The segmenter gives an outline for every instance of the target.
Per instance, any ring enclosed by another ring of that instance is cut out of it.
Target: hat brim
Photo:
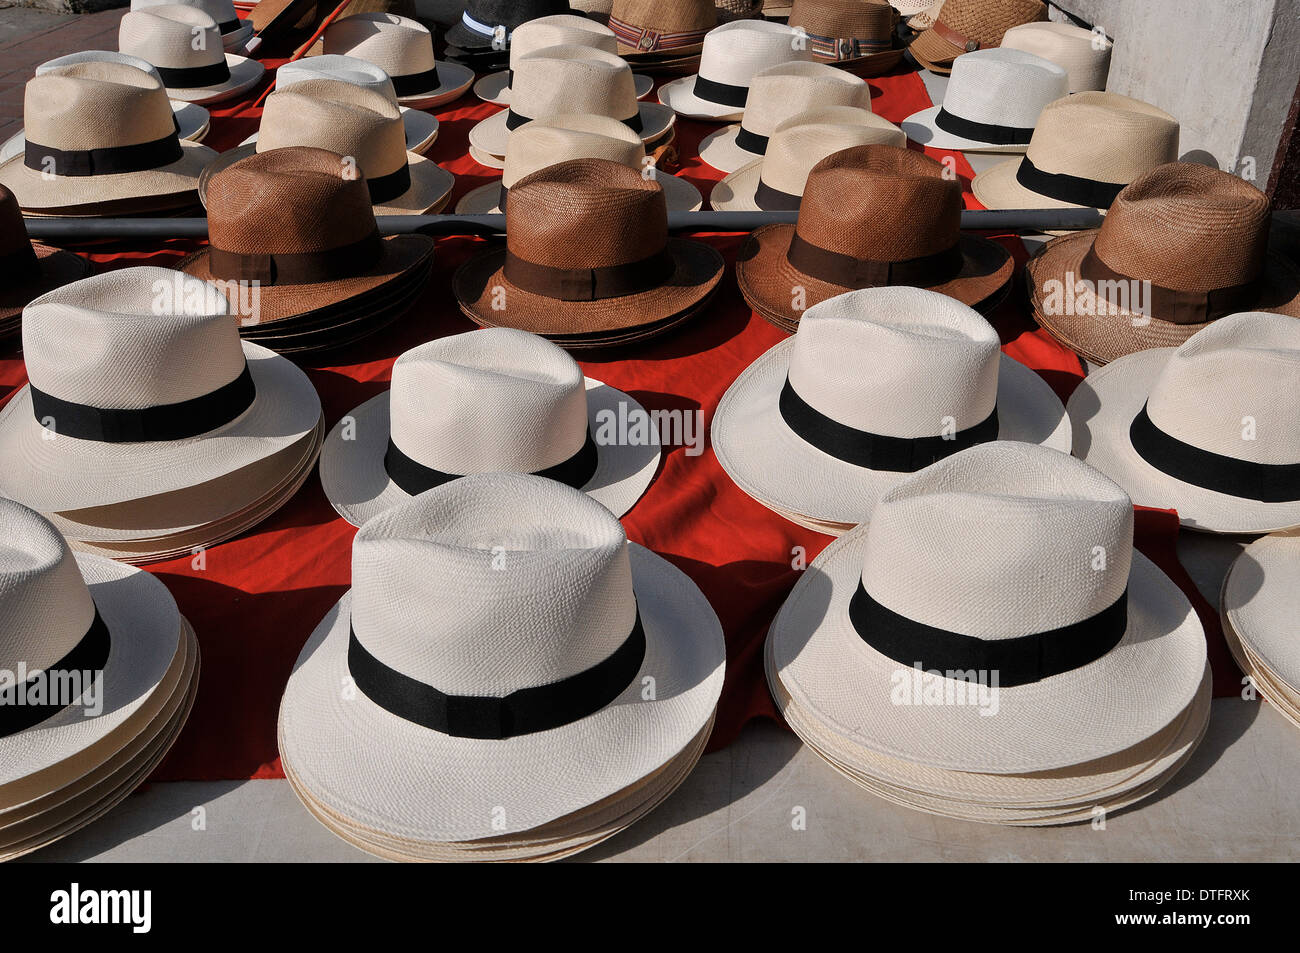
[[[474,94],[483,101],[494,105],[509,106],[511,101],[511,91],[509,85],[509,70],[501,70],[482,77],[473,86]],[[654,81],[652,77],[642,74],[633,74],[637,100],[644,99],[653,89]]]
[[[439,85],[426,90],[398,96],[397,100],[400,105],[418,109],[436,108],[460,98],[473,84],[476,73],[469,67],[440,60],[435,67]]]
[[[530,292],[511,282],[503,272],[506,250],[503,244],[471,259],[458,269],[453,278],[453,290],[463,311],[479,325],[512,327],[544,335],[568,336],[630,329],[662,321],[693,309],[714,294],[726,267],[721,255],[711,246],[690,240],[669,238],[666,247],[675,264],[674,272],[663,285],[641,293],[592,301],[563,301]],[[494,287],[505,288],[505,308],[494,309]]]
[[[696,96],[694,90],[698,73],[673,80],[660,86],[658,93],[659,102],[683,118],[715,122],[738,122],[743,119],[744,107],[737,107],[713,102]]]
[[[628,544],[633,581],[647,647],[641,670],[621,696],[595,714],[555,729],[498,740],[478,740],[448,736],[401,719],[372,702],[363,692],[346,700],[337,688],[348,675],[347,653],[350,629],[350,591],[328,614],[305,645],[287,685],[279,711],[280,755],[315,802],[381,834],[423,841],[471,841],[529,830],[595,803],[634,784],[682,753],[713,715],[722,685],[725,652],[720,622],[700,591],[679,569],[642,547]],[[645,676],[655,680],[654,700],[643,699]],[[504,817],[504,828],[494,828],[493,816]]]
[[[482,120],[470,129],[469,138],[471,149],[494,156],[505,156],[510,132],[507,126],[508,110],[502,110]],[[659,104],[638,102],[637,106],[642,128],[638,134],[643,143],[658,139],[670,130],[675,122],[675,115],[671,109]]]
[[[711,132],[701,140],[698,154],[699,159],[711,167],[727,174],[734,172],[752,163],[763,159],[763,155],[743,149],[736,142],[741,126],[736,123]]]
[[[998,164],[976,175],[972,181],[972,191],[978,201],[988,209],[1070,209],[1087,207],[1045,196],[1031,190],[1020,184],[1016,177],[1017,170],[1022,160],[1017,157]]]
[[[167,87],[168,98],[199,104],[215,103],[233,98],[250,89],[262,79],[265,73],[265,66],[256,60],[226,52],[225,57],[230,76],[220,84],[203,87]]]
[[[907,473],[872,470],[845,462],[807,443],[790,428],[779,411],[779,397],[786,381],[794,337],[776,344],[745,369],[722,396],[711,424],[713,446],[720,465],[741,489],[760,503],[822,521],[854,525],[866,522],[880,496],[907,477]],[[1000,355],[997,398],[999,428],[998,439],[1032,443],[1068,453],[1071,445],[1071,425],[1060,399],[1036,372],[1005,355]]]
[[[894,704],[895,672],[922,679],[922,690],[943,692],[950,680],[914,670],[879,653],[862,639],[849,620],[848,603],[859,584],[868,532],[863,527],[835,541],[818,556],[800,578],[769,630],[775,669],[795,704],[852,744],[894,758],[938,768],[994,774],[1015,774],[1062,769],[1107,757],[1144,742],[1173,722],[1192,702],[1202,682],[1206,661],[1205,631],[1185,595],[1146,557],[1134,550],[1127,592],[1128,624],[1123,638],[1109,653],[1086,665],[1033,683],[997,689],[998,717],[987,717],[979,705]]]
[[[31,243],[37,259],[37,269],[25,283],[17,284],[10,280],[0,287],[0,322],[18,317],[27,304],[46,292],[86,277],[92,272],[93,267],[90,261],[70,252],[39,243]]]
[[[998,154],[1004,153],[1015,154],[1023,154],[1028,146],[1028,142],[1021,144],[998,144],[960,137],[938,127],[935,120],[943,106],[933,106],[913,114],[903,121],[900,126],[909,139],[925,147],[944,150]]]
[[[965,51],[958,48],[938,34],[937,30],[932,27],[914,36],[907,49],[922,67],[941,75],[947,75],[951,73],[953,61]]]
[[[497,170],[504,170],[505,162],[505,156],[488,153],[478,149],[470,144],[468,151],[469,156],[475,161],[484,167]]]
[[[698,211],[703,203],[703,198],[698,189],[689,181],[661,171],[655,178],[663,190],[668,211]],[[457,214],[502,214],[499,204],[500,192],[499,182],[492,181],[465,194],[457,204],[455,210]]]
[[[228,33],[222,35],[223,48],[228,52],[238,52],[243,48],[248,40],[253,36],[254,30],[252,23],[248,21],[241,21],[240,26]]]
[[[764,318],[788,330],[796,326],[802,314],[792,307],[791,288],[804,287],[806,308],[853,289],[807,275],[790,263],[787,254],[796,225],[776,224],[756,228],[743,243],[736,261],[737,282],[747,304]],[[917,286],[947,295],[986,314],[999,304],[1009,290],[1014,272],[1014,258],[1001,244],[975,235],[959,233],[958,243],[962,257],[962,267],[956,276],[937,284]]]
[[[1300,501],[1269,503],[1229,495],[1186,483],[1151,466],[1134,450],[1128,434],[1133,420],[1145,405],[1151,389],[1175,349],[1159,348],[1135,352],[1094,371],[1078,384],[1067,405],[1073,427],[1073,454],[1116,481],[1138,506],[1176,509],[1182,523],[1196,530],[1221,534],[1261,534],[1300,526]]]
[[[1221,594],[1221,611],[1230,627],[1254,660],[1261,664],[1270,680],[1278,682],[1293,698],[1300,690],[1300,641],[1295,638],[1295,621],[1300,612],[1300,602],[1294,582],[1300,575],[1300,535],[1265,536],[1253,542],[1234,560],[1225,579]]]
[[[320,468],[323,490],[336,511],[354,526],[360,526],[370,518],[412,498],[389,478],[383,463],[390,432],[389,397],[388,390],[357,407],[347,415],[353,421],[354,439],[343,440],[341,420],[325,439]],[[650,484],[658,468],[661,453],[659,445],[603,444],[597,441],[598,465],[591,479],[579,488],[619,517],[631,510]],[[589,432],[594,435],[599,432],[601,413],[618,415],[620,404],[630,412],[645,413],[640,403],[622,391],[590,378],[586,379]]]
[[[1093,229],[1052,239],[1042,246],[1026,267],[1027,281],[1032,309],[1037,322],[1060,342],[1094,364],[1104,364],[1130,353],[1149,348],[1176,347],[1213,322],[1178,324],[1133,312],[1125,307],[1104,305],[1107,313],[1083,315],[1065,313],[1059,308],[1048,310],[1044,306],[1049,295],[1043,290],[1048,281],[1057,281],[1063,288],[1070,274],[1071,282],[1079,280],[1082,263],[1100,231]],[[1300,317],[1300,266],[1270,252],[1266,258],[1254,302],[1241,311],[1265,311]]]

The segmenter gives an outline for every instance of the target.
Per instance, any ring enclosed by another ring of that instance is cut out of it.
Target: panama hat
[[[705,38],[698,73],[664,84],[658,91],[659,100],[683,117],[711,121],[738,121],[743,117],[750,85],[755,75],[766,68],[787,62],[812,59],[812,53],[797,31],[785,25],[759,20],[737,20],[712,29]]]
[[[933,0],[889,0],[890,5],[903,16],[908,17],[917,15],[924,12],[936,4]]]
[[[797,223],[766,225],[754,230],[743,244],[736,263],[736,280],[747,303],[761,316],[790,332],[798,325],[801,310],[793,307],[797,289],[802,289],[803,308],[858,288],[910,285],[942,293],[986,314],[1003,299],[1012,282],[1014,263],[1009,252],[994,241],[960,232],[962,201],[960,183],[945,176],[942,164],[914,150],[869,144],[840,151],[819,162],[808,175]]]
[[[974,176],[971,191],[984,206],[995,209],[1092,207],[1106,210],[1124,186],[1155,167],[1177,160],[1180,127],[1174,117],[1150,104],[1109,92],[1081,92],[1059,99],[1043,108],[1024,158],[1008,160]]]
[[[639,68],[657,68],[664,65],[676,66],[698,62],[706,34],[719,24],[719,9],[712,0],[614,0],[607,23],[618,39],[618,52]]]
[[[1023,152],[1027,148],[1039,117],[1046,106],[1068,94],[1068,76],[1063,68],[1034,54],[1003,48],[992,48],[962,56],[954,64],[941,106],[932,106],[914,114],[901,124],[908,138],[926,147],[960,151],[995,152]]]
[[[1065,454],[1028,444],[999,442],[968,448],[913,475],[882,496],[868,524],[833,543],[804,572],[770,628],[774,669],[797,707],[858,748],[921,765],[991,774],[1049,771],[1113,755],[1154,736],[1186,710],[1200,689],[1206,664],[1205,632],[1186,597],[1155,565],[1133,549],[1133,507],[1124,492],[1104,475]],[[965,674],[997,676],[997,718],[970,704],[896,704],[896,672],[909,676],[919,667],[924,687],[943,693]]]
[[[257,61],[225,52],[216,21],[201,9],[175,4],[163,4],[145,9],[128,11],[123,17],[119,27],[119,51],[139,57],[153,64],[161,77],[170,98],[203,104],[231,99],[250,89],[262,79],[266,68]]]
[[[85,62],[56,68],[27,81],[24,103],[25,152],[0,164],[0,183],[14,192],[25,213],[96,214],[105,210],[134,211],[190,206],[197,201],[196,185],[200,171],[217,154],[210,148],[179,140],[166,92],[153,76],[121,63]]]
[[[1038,443],[1067,452],[1070,445],[1070,422],[1050,387],[1033,371],[1000,352],[998,334],[978,312],[948,296],[916,288],[894,287],[855,290],[816,304],[805,312],[795,335],[765,352],[733,382],[721,399],[710,429],[719,463],[737,485],[754,499],[781,512],[847,528],[867,520],[876,501],[908,474],[973,444],[1001,439]]]
[[[22,309],[32,300],[55,288],[86,277],[91,271],[90,263],[76,254],[30,240],[17,199],[9,189],[0,185],[0,275],[5,276],[0,288],[0,340],[18,332]]]
[[[510,132],[531,120],[543,119],[562,114],[591,114],[617,119],[630,127],[649,146],[656,146],[672,132],[675,118],[672,110],[657,103],[638,103],[631,69],[621,57],[594,48],[577,46],[555,46],[521,56],[515,66],[516,83],[509,108],[478,122],[469,132],[469,143],[482,153],[505,157]]]
[[[931,28],[937,20],[944,4],[944,0],[934,0],[925,4],[913,3],[909,4],[912,8],[921,7],[918,11],[910,15],[897,3],[892,4],[907,18],[906,23],[907,27],[915,33],[919,33]]]
[[[335,21],[326,28],[323,37],[323,53],[343,55],[368,61],[380,67],[389,75],[400,104],[418,108],[432,108],[458,99],[474,81],[474,71],[457,64],[436,62],[432,37],[427,28],[415,20],[389,13],[372,12],[354,14]]]
[[[376,91],[338,80],[320,79],[298,82],[270,94],[265,104],[257,142],[224,153],[204,170],[198,193],[204,200],[211,177],[238,161],[255,153],[264,154],[285,147],[314,147],[351,158],[365,179],[376,215],[423,214],[440,210],[455,184],[454,176],[429,159],[407,151],[405,129],[398,106]]]
[[[466,0],[460,20],[447,30],[444,37],[448,45],[472,52],[480,50],[507,51],[512,44],[514,31],[525,23],[545,17],[572,13],[566,0]]]
[[[1127,186],[1116,199],[1100,228],[1050,240],[1026,268],[1031,303],[1036,319],[1051,335],[1098,365],[1143,348],[1178,346],[1209,323],[1231,312],[1275,311],[1300,318],[1300,264],[1270,249],[1270,200],[1261,190],[1229,173],[1192,163],[1172,163],[1159,166]]]
[[[1065,69],[1069,78],[1069,93],[1105,90],[1113,44],[1100,30],[1088,30],[1070,23],[1044,21],[1019,25],[1007,30],[1001,42],[1001,48],[1022,50],[1049,60]]]
[[[940,74],[949,73],[955,59],[966,53],[999,46],[1006,31],[1015,26],[1047,19],[1047,6],[1040,0],[945,0],[933,25],[916,36],[908,47],[913,56],[923,67]]]
[[[303,649],[280,704],[279,735],[281,758],[315,802],[382,834],[419,841],[467,841],[527,831],[616,795],[663,766],[691,743],[714,714],[722,682],[725,655],[720,624],[701,593],[682,572],[648,550],[629,544],[617,518],[585,494],[554,481],[526,475],[484,474],[454,480],[368,520],[353,542],[352,588],[326,616]],[[349,675],[358,689],[346,702],[337,688]],[[392,690],[398,684],[417,687],[415,694]]]
[[[623,164],[643,172],[651,167],[640,137],[621,122],[607,117],[586,115],[559,115],[549,119],[532,121],[511,132],[503,175],[499,182],[491,182],[466,194],[456,206],[457,214],[500,214],[510,188],[522,178],[556,163],[577,158],[600,158]],[[697,188],[685,179],[655,169],[654,179],[662,187],[669,211],[693,211],[700,209],[702,198]]]
[[[509,51],[511,68],[486,75],[475,84],[474,91],[479,98],[498,105],[510,105],[514,66],[520,57],[528,53],[554,46],[586,46],[604,51],[613,55],[617,54],[617,41],[613,32],[606,27],[586,17],[570,14],[560,14],[529,21],[521,25],[512,36]],[[653,85],[652,77],[634,74],[636,94],[638,100],[649,94]]]
[[[823,159],[844,149],[871,144],[905,147],[906,137],[898,127],[869,111],[847,106],[830,106],[804,112],[779,124],[770,138],[763,157],[726,176],[714,186],[709,198],[712,209],[722,211],[794,210],[799,208],[808,174]]]
[[[794,0],[788,15],[787,24],[804,34],[815,59],[862,76],[878,76],[892,69],[903,59],[904,47],[896,38],[895,29],[897,14],[886,3],[858,0]]]
[[[391,80],[382,68],[372,63],[354,57],[335,54],[321,54],[282,64],[276,72],[276,87],[279,91],[306,79],[329,79],[347,82],[378,92],[391,102],[397,105],[397,98]],[[424,155],[436,140],[439,130],[438,118],[423,111],[399,105],[405,131],[407,151]],[[256,134],[245,143],[257,141]]]
[[[574,159],[545,168],[514,183],[506,209],[506,243],[471,259],[457,270],[452,286],[463,312],[480,325],[514,327],[539,333],[567,345],[609,343],[606,338],[636,331],[661,330],[696,313],[714,295],[724,270],[723,258],[709,245],[667,236],[667,207],[661,185],[626,166],[603,159]]]
[[[756,74],[752,83],[743,122],[714,131],[701,141],[699,155],[701,160],[725,173],[733,172],[764,156],[770,138],[781,123],[821,108],[837,106],[871,110],[870,86],[863,79],[826,65],[799,61],[770,67]]]
[[[1122,357],[1089,375],[1070,398],[1068,408],[1074,427],[1074,453],[1119,482],[1139,505],[1177,509],[1182,522],[1192,528],[1215,533],[1264,533],[1300,525],[1300,433],[1293,423],[1300,406],[1300,323],[1292,317],[1249,311],[1216,320],[1177,348],[1153,348]]]
[[[650,483],[661,456],[657,442],[643,446],[609,441],[602,428],[610,417],[617,418],[620,404],[639,416],[645,410],[624,392],[584,376],[577,363],[561,348],[533,334],[506,328],[486,328],[442,338],[403,353],[394,365],[391,390],[353,409],[328,435],[321,465],[321,478],[327,497],[342,516],[356,527],[381,512],[424,491],[472,473],[515,472],[545,476],[585,491],[619,517],[629,511]]]
[[[130,9],[136,11],[164,5],[175,5],[189,7],[200,11],[211,17],[216,23],[222,39],[224,48],[229,51],[241,48],[253,34],[254,29],[252,23],[240,20],[231,0],[131,0]]]
[[[1292,722],[1300,727],[1300,656],[1294,636],[1296,618],[1300,611],[1295,581],[1300,570],[1300,536],[1293,534],[1267,535],[1252,542],[1233,562],[1225,578],[1221,592],[1220,609],[1225,632],[1234,656],[1260,693],[1271,702]]]

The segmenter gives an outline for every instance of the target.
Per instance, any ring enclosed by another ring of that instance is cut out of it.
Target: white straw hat
[[[1296,639],[1296,619],[1300,617],[1300,587],[1295,586],[1300,573],[1300,534],[1267,535],[1252,542],[1233,562],[1224,581],[1221,596],[1221,610],[1226,635],[1237,642],[1236,656],[1255,681],[1260,691],[1293,721],[1300,719],[1300,639]]]
[[[821,161],[836,152],[857,146],[875,144],[906,147],[906,136],[898,127],[870,111],[848,106],[830,106],[806,111],[779,124],[771,136],[764,156],[727,175],[715,185],[709,197],[711,208],[720,211],[794,210],[798,209],[810,170]]]
[[[1105,90],[1107,81],[1113,42],[1098,30],[1088,30],[1070,23],[1046,21],[1018,25],[1006,31],[1001,42],[1001,48],[1022,50],[1052,61],[1065,69],[1069,78],[1069,92],[1094,91]]]
[[[700,160],[728,174],[765,155],[770,137],[782,123],[821,108],[837,106],[871,110],[871,89],[866,81],[846,71],[826,64],[796,61],[767,68],[754,76],[742,123],[717,130],[702,139],[699,150]]]
[[[1022,443],[995,442],[967,449],[914,474],[881,498],[868,524],[831,544],[804,573],[769,629],[773,666],[794,704],[849,743],[879,754],[944,769],[1001,774],[1047,771],[1104,758],[1147,740],[1178,718],[1197,694],[1206,665],[1205,633],[1187,598],[1155,565],[1133,549],[1133,510],[1127,495],[1104,475],[1063,453]],[[940,699],[979,682],[998,694],[996,718],[976,704],[898,704],[898,678],[922,680],[922,691]]]
[[[393,368],[391,389],[352,410],[331,430],[322,453],[321,478],[327,497],[344,518],[355,526],[423,491],[472,473],[515,472],[546,476],[583,490],[618,516],[626,514],[645,491],[659,466],[660,448],[657,440],[641,445],[609,439],[609,422],[645,415],[645,409],[626,393],[584,376],[576,361],[557,345],[529,332],[506,328],[486,328],[440,338],[401,354]]]
[[[391,78],[399,103],[419,108],[432,108],[458,99],[474,81],[474,70],[454,63],[436,62],[432,36],[426,27],[412,19],[385,12],[367,12],[344,17],[330,24],[324,32],[322,49],[325,54],[338,54],[365,60],[382,68]]]
[[[261,80],[265,72],[264,66],[255,60],[225,52],[216,20],[200,9],[176,4],[164,4],[141,10],[131,10],[124,15],[119,26],[119,50],[146,60],[155,66],[167,89],[170,98],[205,104],[228,100],[250,89]]]
[[[228,302],[217,287],[169,269],[139,266],[97,275],[49,292],[26,306],[23,325],[24,356],[30,381],[0,411],[0,494],[47,513],[112,504],[190,487],[236,471],[294,443],[314,429],[321,415],[319,398],[304,373],[286,359],[250,342],[241,342]]]
[[[1074,426],[1074,453],[1121,484],[1138,505],[1177,509],[1183,523],[1195,529],[1219,533],[1261,533],[1300,526],[1300,402],[1300,323],[1294,318],[1260,311],[1220,317],[1176,348],[1148,349],[1118,358],[1082,380],[1067,405]]]
[[[955,60],[941,106],[932,106],[914,114],[901,124],[908,138],[926,147],[962,151],[999,152],[1023,152],[1027,147],[1040,114],[1046,105],[1068,95],[1068,76],[1063,68],[1048,60],[1030,53],[1002,48],[991,48],[962,55]]]
[[[241,21],[231,0],[131,0],[130,9],[136,11],[164,5],[175,5],[189,7],[200,11],[211,17],[216,23],[226,50],[235,50],[241,48],[252,35],[255,30],[251,21]]]
[[[783,24],[759,20],[736,20],[717,27],[706,34],[698,73],[664,84],[658,91],[659,100],[683,117],[716,121],[739,121],[743,116],[749,89],[755,75],[768,67],[792,61],[810,61],[813,57],[804,34]]]
[[[669,562],[627,541],[619,520],[589,497],[557,482],[525,475],[485,474],[455,480],[367,521],[353,543],[352,586],[308,640],[287,686],[280,710],[279,741],[283,762],[316,803],[379,834],[422,842],[470,841],[527,831],[622,792],[678,756],[708,723],[717,705],[724,670],[724,645],[719,620],[695,585]],[[356,685],[346,697],[339,686]]]
[[[1000,352],[997,332],[977,311],[945,295],[916,288],[894,287],[857,290],[818,303],[804,313],[795,335],[772,348],[747,368],[723,395],[710,427],[718,462],[743,491],[771,508],[822,522],[854,525],[867,520],[877,499],[912,472],[972,444],[1001,439],[1039,443],[1066,452],[1070,445],[1070,423],[1058,398],[1035,372]]]

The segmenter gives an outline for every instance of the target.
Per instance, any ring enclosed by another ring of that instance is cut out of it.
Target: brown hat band
[[[932,28],[936,34],[962,52],[970,52],[980,49],[980,41],[966,36],[946,25],[941,20],[937,20]]]
[[[852,289],[900,285],[927,287],[944,283],[960,273],[964,261],[959,244],[955,243],[947,249],[930,255],[899,261],[861,259],[823,248],[805,240],[796,233],[792,237],[786,257],[790,264],[802,273],[814,278]]]
[[[1159,285],[1115,271],[1096,254],[1095,245],[1089,248],[1079,267],[1079,277],[1094,283],[1098,299],[1110,302],[1110,298],[1102,293],[1103,287],[1109,292],[1108,283],[1127,285],[1125,308],[1131,311],[1139,311],[1149,317],[1179,325],[1201,324],[1236,312],[1252,310],[1258,296],[1260,267],[1256,267],[1256,277],[1247,282],[1206,292],[1183,291]]]
[[[184,153],[175,129],[167,135],[149,142],[85,150],[61,150],[28,140],[25,146],[24,165],[32,170],[59,176],[78,177],[146,171],[163,167],[182,158]]]
[[[889,39],[876,40],[822,36],[806,33],[814,57],[835,61],[843,61],[862,57],[889,49],[891,44]]]
[[[707,30],[684,31],[673,33],[664,33],[632,25],[611,15],[608,20],[608,27],[623,45],[635,47],[640,52],[667,51],[701,44]]]
[[[675,262],[666,247],[647,257],[634,262],[588,269],[569,269],[537,264],[518,257],[513,252],[507,251],[503,269],[504,276],[513,284],[526,291],[555,299],[569,301],[593,301],[641,293],[661,286],[670,280],[676,268]]]
[[[209,251],[209,268],[214,278],[235,281],[256,281],[264,285],[294,285],[331,281],[362,274],[378,261],[384,246],[376,228],[361,240],[323,251],[297,253],[264,253],[242,254],[211,247]]]

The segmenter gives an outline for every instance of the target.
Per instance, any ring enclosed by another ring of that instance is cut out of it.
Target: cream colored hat
[[[1118,482],[1139,505],[1176,509],[1183,523],[1195,529],[1219,533],[1262,533],[1300,526],[1300,414],[1300,323],[1293,317],[1262,312],[1250,312],[1218,318],[1177,348],[1149,349],[1118,358],[1084,379],[1071,397],[1068,408],[1074,427],[1074,453]]]
[[[845,106],[832,106],[802,113],[779,124],[770,138],[765,155],[724,178],[714,186],[709,198],[712,209],[722,211],[793,210],[798,208],[808,174],[817,163],[833,153],[859,145],[878,144],[906,147],[906,136],[898,127],[867,110]]]
[[[240,49],[253,34],[254,30],[252,21],[241,21],[231,0],[131,0],[130,9],[136,11],[164,5],[176,5],[188,7],[201,11],[211,17],[216,23],[226,51]]]
[[[216,21],[201,9],[177,4],[161,4],[147,9],[130,11],[123,16],[119,28],[119,50],[152,63],[161,77],[170,98],[203,104],[228,100],[250,89],[262,79],[265,69],[261,63],[225,51]]]
[[[475,841],[523,832],[593,805],[644,779],[679,755],[710,721],[720,696],[725,654],[720,622],[699,590],[682,572],[648,550],[629,544],[617,518],[590,497],[561,483],[533,476],[497,473],[466,476],[400,504],[364,524],[353,543],[352,588],[326,616],[303,649],[280,704],[279,747],[286,769],[318,805],[379,835],[421,842]],[[339,685],[355,684],[355,695],[344,700]]]
[[[1175,161],[1178,155],[1179,125],[1174,117],[1150,104],[1109,92],[1081,92],[1056,101],[1043,108],[1024,158],[1008,160],[974,176],[972,192],[984,206],[994,209],[1093,207],[1107,209],[1125,185],[1159,165]]]
[[[641,445],[617,441],[609,422],[647,414],[642,406],[622,391],[585,377],[575,360],[559,346],[527,332],[506,328],[484,328],[438,339],[402,354],[394,365],[391,390],[355,408],[328,434],[320,472],[327,497],[343,517],[357,527],[377,514],[428,489],[474,473],[501,472],[533,473],[580,488],[620,517],[641,497],[658,468],[660,449],[657,441]]]
[[[997,152],[1023,152],[1027,148],[1039,117],[1045,107],[1068,94],[1068,79],[1065,69],[1032,53],[1003,48],[991,48],[962,55],[955,60],[941,106],[932,106],[909,117],[901,126],[910,139],[926,147],[960,151]]]
[[[321,415],[319,398],[304,373],[286,359],[251,342],[242,342],[228,302],[217,287],[163,267],[132,267],[86,278],[48,293],[26,306],[23,324],[24,356],[30,383],[17,392],[0,413],[0,494],[47,513],[114,504],[186,488],[232,473],[296,443],[316,426]]]
[[[1259,691],[1292,720],[1300,723],[1300,641],[1296,638],[1296,620],[1300,615],[1300,589],[1295,583],[1300,574],[1300,534],[1267,535],[1252,542],[1233,562],[1224,581],[1221,597],[1221,612],[1230,644],[1235,639],[1234,655],[1252,677]]]
[[[1180,717],[1197,694],[1207,662],[1204,630],[1186,597],[1155,565],[1133,549],[1133,510],[1128,496],[1104,475],[1063,453],[1032,445],[998,441],[958,452],[898,483],[875,507],[869,524],[832,543],[804,572],[769,630],[773,667],[795,705],[846,742],[869,752],[932,767],[997,775],[1050,771],[1104,758],[1150,739]],[[921,679],[922,697],[944,698],[979,681],[997,694],[996,717],[974,704],[899,704],[898,679]]]
[[[997,332],[977,311],[945,295],[916,288],[892,287],[852,291],[817,304],[805,311],[795,335],[770,349],[741,374],[722,397],[712,423],[712,439],[719,463],[742,490],[771,509],[822,523],[854,525],[866,521],[879,497],[910,474],[967,446],[1000,439],[1041,444],[1065,452],[1070,448],[1070,422],[1050,387],[1035,372],[1000,352]]]
[[[706,34],[698,73],[665,84],[659,88],[659,100],[685,118],[734,122],[743,117],[750,85],[755,75],[769,67],[793,61],[811,61],[813,56],[804,36],[786,25],[760,20],[737,20],[717,27]]]
[[[153,76],[126,64],[92,61],[58,67],[34,77],[26,85],[24,104],[25,152],[0,164],[0,183],[15,193],[24,211],[92,214],[107,203],[120,203],[125,209],[186,206],[198,200],[195,190],[199,173],[218,154],[206,147],[178,139],[174,116],[164,88]]]
[[[474,80],[473,69],[453,63],[436,63],[432,36],[426,27],[412,19],[385,12],[367,12],[341,18],[328,26],[323,35],[323,52],[362,59],[381,67],[391,78],[399,103],[417,108],[431,108],[456,100],[467,90]]]
[[[484,76],[474,86],[475,95],[487,102],[508,106],[511,100],[510,86],[516,64],[523,55],[554,46],[584,46],[602,50],[613,55],[618,55],[617,40],[612,30],[588,17],[570,14],[559,14],[528,21],[522,24],[511,34],[509,52],[510,68]],[[638,100],[648,94],[653,86],[653,78],[643,75],[633,75]]]
[[[624,124],[608,117],[578,114],[554,116],[548,119],[532,121],[511,132],[502,178],[467,193],[456,206],[457,214],[493,214],[502,212],[508,191],[517,181],[534,172],[563,161],[580,158],[603,158],[641,170],[651,169],[640,136]],[[686,180],[656,169],[653,176],[662,188],[669,211],[698,211],[703,201],[697,188]]]
[[[203,195],[212,176],[245,156],[293,146],[306,146],[324,149],[355,161],[356,171],[365,177],[376,215],[422,214],[442,208],[455,183],[454,176],[430,160],[406,150],[405,129],[398,106],[378,91],[336,80],[318,79],[301,81],[274,92],[267,98],[256,143],[226,152],[205,170],[199,186]]]
[[[477,123],[469,133],[470,145],[488,156],[506,156],[509,133],[530,120],[547,118],[563,114],[591,114],[619,120],[636,132],[645,143],[655,145],[672,130],[675,118],[672,110],[659,104],[638,103],[631,69],[621,57],[587,46],[555,46],[524,55],[518,61],[515,68],[516,81],[510,107]]]
[[[720,171],[731,173],[763,156],[773,133],[783,122],[826,107],[841,106],[871,111],[870,87],[866,81],[846,71],[823,63],[791,62],[767,68],[754,76],[742,123],[717,130],[702,140],[699,152],[700,159]]]
[[[1105,90],[1107,81],[1113,42],[1098,30],[1091,31],[1070,23],[1043,21],[1021,24],[1006,31],[1001,42],[1001,48],[1022,50],[1050,60],[1065,69],[1069,78],[1069,92],[1094,91]]]

